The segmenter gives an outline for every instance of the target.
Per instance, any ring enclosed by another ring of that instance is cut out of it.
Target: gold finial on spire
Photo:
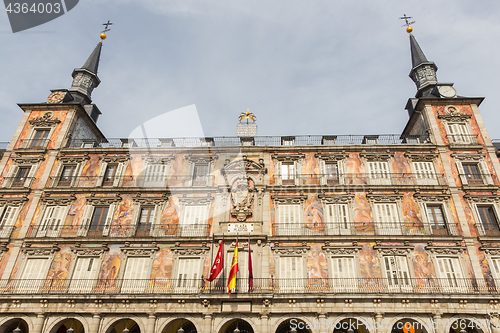
[[[413,31],[413,27],[412,29],[411,24],[413,24],[416,22],[414,21],[411,22],[408,20],[414,17],[405,16],[407,15],[405,13],[403,17],[400,17],[400,19],[404,19],[405,20],[405,24],[402,26],[404,27],[406,26],[407,28],[406,29],[407,33],[411,33]]]
[[[254,122],[256,121],[256,117],[252,112],[251,114],[248,108],[246,112],[242,112],[239,116],[239,120],[240,122],[245,119],[250,119]]]
[[[105,29],[101,32],[100,36],[101,40],[105,40],[107,37],[106,32],[110,31],[111,29],[110,30],[109,26],[114,24],[109,21],[111,20],[108,20],[108,22],[103,24],[101,24],[105,26]]]

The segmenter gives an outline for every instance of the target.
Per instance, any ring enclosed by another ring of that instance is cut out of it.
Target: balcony
[[[308,294],[337,295],[341,294],[352,295],[410,294],[429,295],[499,295],[500,287],[478,283],[476,280],[464,278],[444,279],[430,278],[424,279],[416,278],[403,280],[382,278],[316,278],[291,279],[253,278],[253,288],[249,287],[248,278],[238,278],[236,282],[236,288],[233,293],[246,294]],[[180,280],[164,278],[156,279],[84,279],[80,280],[48,279],[8,279],[0,280],[0,294],[5,295],[125,295],[161,295],[169,297],[180,294],[201,295],[216,295],[227,294],[227,280],[221,279],[211,282],[200,279],[184,279]]]
[[[207,224],[199,225],[182,226],[178,225],[153,225],[149,230],[137,230],[135,225],[132,226],[128,225],[124,226],[116,225],[111,225],[105,234],[103,230],[89,230],[89,226],[82,228],[78,225],[67,225],[54,229],[47,229],[39,225],[30,225],[25,238],[44,238],[49,237],[58,238],[56,237],[69,238],[84,237],[89,238],[112,237],[120,238],[121,237],[155,237],[159,238],[166,237],[207,237],[209,227]],[[0,230],[0,238],[1,236],[1,228]]]
[[[250,141],[237,137],[190,138],[147,138],[127,139],[113,138],[94,140],[82,139],[72,140],[68,143],[67,148],[74,149],[105,148],[132,148],[136,149],[147,148],[197,147],[207,147],[207,142],[214,147],[226,147],[249,146],[249,141],[252,145],[259,146],[333,146],[356,145],[411,145],[432,144],[427,136],[390,134],[388,135],[346,135],[326,136],[320,135],[298,136],[291,137],[287,136],[256,136]]]
[[[51,141],[52,140],[46,139],[22,139],[20,140],[19,140],[14,149],[28,149],[41,150],[39,149],[45,150],[48,146]]]
[[[457,134],[453,135],[449,134],[448,136],[449,142],[452,145],[477,145],[479,144],[478,140],[478,136],[474,134],[470,135],[462,134]]]
[[[431,228],[431,227],[422,223],[411,223],[403,221],[399,222],[355,222],[327,223],[312,225],[305,223],[274,223],[273,236],[321,236],[358,235],[381,235],[388,236],[405,235],[409,236],[424,235],[444,236],[457,234],[456,230],[456,226],[438,229]]]
[[[104,188],[109,187],[117,187],[120,183],[120,187],[141,188],[153,188],[179,187],[202,186],[213,186],[215,177],[212,175],[204,176],[203,178],[197,177],[196,179],[192,176],[168,176],[165,180],[165,177],[154,177],[142,175],[135,176],[124,176],[112,178],[114,180],[103,181],[102,177],[92,176],[78,176],[80,177],[71,176],[62,178],[53,176],[49,177],[49,183],[51,188],[69,188],[83,188],[100,187]],[[114,181],[118,178],[117,182]]]
[[[4,177],[2,183],[2,187],[7,188],[12,188],[16,189],[25,188],[29,188],[31,185],[35,177]]]

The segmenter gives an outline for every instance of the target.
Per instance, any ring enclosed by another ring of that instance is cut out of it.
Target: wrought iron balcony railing
[[[277,184],[288,185],[328,185],[332,186],[343,185],[446,185],[446,179],[444,174],[436,173],[349,173],[345,174],[300,174],[283,176],[278,174],[275,178]]]
[[[35,177],[4,177],[0,185],[4,188],[29,188],[31,185]]]
[[[499,295],[500,289],[494,283],[486,284],[484,280],[479,283],[474,279],[460,278],[439,279],[435,278],[405,278],[401,279],[385,278],[295,278],[285,279],[263,278],[253,278],[253,288],[250,287],[248,278],[238,278],[235,289],[231,293],[252,294],[420,294],[435,295],[439,294],[452,295]],[[158,278],[156,279],[83,279],[79,280],[49,279],[10,279],[0,280],[0,294],[5,295],[147,295],[153,294],[169,296],[179,294],[199,295],[204,294],[222,294],[227,293],[227,280],[221,279],[211,282],[200,279],[178,279]]]
[[[96,140],[89,140],[85,139],[71,140],[68,144],[67,148],[78,149],[101,148],[132,148],[185,147],[208,147],[212,146],[219,147],[244,146],[248,145],[261,146],[331,146],[354,145],[414,145],[427,144],[431,143],[428,136],[388,134],[390,135],[322,135],[296,136],[256,136],[249,140],[243,140],[238,137],[187,138],[139,138],[135,139],[129,138],[112,138]]]
[[[49,186],[54,188],[59,187],[80,187],[84,188],[89,187],[115,187],[152,188],[179,187],[194,186],[213,186],[215,177],[212,175],[193,177],[194,176],[160,176],[162,177],[156,176],[137,175],[139,176],[128,176],[114,177],[111,179],[104,179],[103,177],[93,176],[81,176],[49,177]]]
[[[462,134],[456,134],[454,135],[448,134],[449,143],[451,144],[460,145],[476,145],[479,143],[478,140],[478,136],[474,134],[470,135]]]
[[[401,222],[345,222],[316,224],[308,223],[275,223],[273,231],[275,236],[311,236],[326,235],[330,236],[345,235],[385,235],[389,236],[398,235],[434,235],[438,236],[457,235],[457,229],[455,225],[447,225],[443,228],[434,228],[424,222],[420,223],[400,221]]]
[[[15,149],[46,149],[51,141],[52,140],[46,139],[23,139],[19,140],[15,147]]]
[[[120,225],[102,226],[98,228],[92,228],[88,225],[77,225],[51,226],[31,225],[26,235],[27,238],[54,237],[70,238],[73,237],[88,237],[92,238],[101,237],[204,237],[208,236],[208,230],[209,226],[206,224],[199,224],[187,226],[171,225],[153,225],[143,230],[138,230],[136,225],[130,225],[122,226]]]

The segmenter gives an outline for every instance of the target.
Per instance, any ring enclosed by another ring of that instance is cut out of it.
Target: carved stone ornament
[[[498,196],[484,195],[477,195],[465,194],[464,197],[464,199],[471,203],[494,203],[498,202],[500,198]]]
[[[363,248],[360,246],[332,246],[326,245],[321,247],[324,252],[334,255],[354,255],[358,253]]]
[[[28,164],[30,165],[37,164],[45,160],[45,159],[44,155],[34,156],[26,156],[18,155],[12,158],[12,159],[15,164]]]
[[[90,159],[89,155],[86,153],[82,156],[67,156],[63,154],[60,154],[57,158],[58,161],[64,163],[80,163],[86,161]]]
[[[333,162],[340,161],[345,159],[350,155],[343,151],[341,152],[321,153],[319,153],[315,154],[315,157],[326,162]]]
[[[54,118],[54,114],[51,112],[46,112],[40,117],[38,117],[33,119],[29,121],[32,126],[43,127],[51,127],[55,126],[61,122],[58,118]]]
[[[472,117],[473,116],[469,114],[459,113],[450,113],[448,114],[442,115],[438,115],[438,118],[449,122],[461,122],[466,121]]]
[[[352,194],[339,194],[333,195],[321,194],[317,197],[323,202],[329,204],[343,204],[353,202],[355,196]]]
[[[305,245],[307,246],[302,245],[304,246],[274,246],[270,249],[276,254],[285,256],[288,255],[301,255],[306,253],[310,250],[310,246]]]
[[[247,218],[252,216],[252,206],[254,199],[254,195],[255,189],[249,186],[249,179],[238,178],[231,188],[231,201],[233,208],[231,215],[236,218],[240,222],[244,222]]]
[[[142,205],[156,205],[154,206],[160,205],[168,201],[168,197],[163,196],[161,197],[142,197],[139,192],[135,197],[131,197],[133,201]]]
[[[378,194],[368,193],[366,196],[369,201],[374,203],[383,202],[389,202],[394,203],[402,200],[403,195],[399,194]]]
[[[176,158],[172,155],[166,156],[155,156],[147,155],[142,157],[143,161],[147,164],[164,164],[162,165],[170,164]]]
[[[195,163],[210,163],[218,159],[218,155],[200,155],[190,154],[185,156],[185,159],[189,162],[194,164]]]
[[[434,194],[426,193],[425,194],[421,193],[415,193],[414,195],[414,199],[418,201],[427,202],[441,202],[448,201],[451,197],[451,195],[449,194],[438,193]]]
[[[26,243],[27,247],[24,247],[20,250],[25,254],[31,256],[49,256],[55,253],[56,252],[60,251],[60,249],[55,243],[53,246],[45,247],[34,247],[28,246],[31,244],[27,244]]]
[[[64,206],[68,205],[72,203],[76,200],[76,198],[74,194],[73,194],[69,196],[53,196],[47,195],[43,197],[41,197],[41,202],[48,206]]]
[[[413,251],[414,247],[410,245],[409,245],[406,241],[404,245],[378,245],[381,243],[377,241],[377,245],[372,248],[383,255],[406,255]]]
[[[106,244],[102,246],[96,247],[84,247],[78,246],[72,247],[70,248],[73,253],[79,256],[100,256],[106,253],[109,249]]]
[[[305,155],[301,153],[293,154],[279,154],[275,153],[271,155],[272,159],[275,160],[282,162],[297,162],[305,159]]]
[[[431,162],[438,158],[438,154],[433,152],[429,153],[421,153],[405,152],[404,156],[410,161],[413,162]]]
[[[86,198],[88,204],[95,206],[104,205],[109,205],[121,202],[122,201],[122,197],[118,195],[117,195],[110,197],[104,197],[99,196],[99,197],[93,195],[91,196]]]
[[[368,161],[387,161],[394,156],[394,153],[388,150],[385,152],[368,152],[364,149],[360,154],[359,156],[367,160]]]
[[[100,160],[107,163],[124,163],[129,161],[130,159],[130,155],[109,156],[105,154],[101,156],[99,156],[99,158]]]
[[[23,197],[4,197],[0,198],[0,206],[7,206],[5,205],[14,206],[21,206],[29,200],[27,196],[25,195],[21,196]]]
[[[482,161],[484,158],[484,154],[480,153],[462,154],[456,154],[454,153],[450,155],[455,159],[462,161],[470,161],[475,162]]]
[[[226,174],[256,174],[263,175],[267,173],[267,169],[265,167],[263,159],[259,159],[259,163],[248,159],[247,156],[243,156],[243,159],[231,162],[225,165],[223,169]]]
[[[160,249],[156,245],[156,244],[151,245],[153,246],[141,247],[128,246],[124,247],[120,248],[120,249],[125,255],[130,256],[150,256]]]
[[[485,247],[483,246],[478,249],[480,250],[487,254],[495,256],[500,255],[500,247]]]
[[[207,254],[210,249],[209,247],[205,245],[199,246],[183,246],[177,245],[171,249],[174,254],[181,255],[193,255],[197,256]]]
[[[214,197],[212,195],[208,194],[207,196],[201,197],[187,197],[185,193],[183,196],[178,198],[179,199],[179,203],[185,205],[206,205],[210,204],[214,201]]]
[[[428,245],[425,247],[426,251],[427,251],[433,254],[444,255],[454,255],[461,254],[465,252],[466,248],[462,246],[432,246]]]
[[[305,202],[308,196],[304,195],[273,195],[272,198],[273,201],[279,204],[300,204]]]

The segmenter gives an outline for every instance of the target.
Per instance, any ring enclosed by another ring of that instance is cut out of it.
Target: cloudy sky
[[[205,136],[235,136],[238,114],[248,108],[258,116],[259,135],[358,134],[399,134],[405,126],[408,116],[404,109],[407,99],[414,96],[416,89],[408,74],[411,68],[408,36],[398,18],[404,14],[414,16],[414,33],[428,59],[439,66],[438,79],[442,82],[454,82],[459,95],[486,98],[480,109],[492,138],[500,138],[500,117],[496,97],[500,89],[499,0],[439,0],[317,0],[309,1],[287,0],[134,0],[82,0],[73,10],[56,20],[24,32],[12,34],[6,12],[0,13],[0,109],[2,114],[0,141],[9,141],[23,114],[15,103],[44,102],[52,89],[71,87],[71,70],[82,65],[97,43],[101,25],[109,19],[115,23],[104,44],[99,72],[102,83],[93,93],[93,100],[103,112],[97,124],[108,138],[127,137],[136,127],[169,111],[195,104]],[[192,134],[187,124],[174,136]],[[172,137],[167,125],[161,137]]]

